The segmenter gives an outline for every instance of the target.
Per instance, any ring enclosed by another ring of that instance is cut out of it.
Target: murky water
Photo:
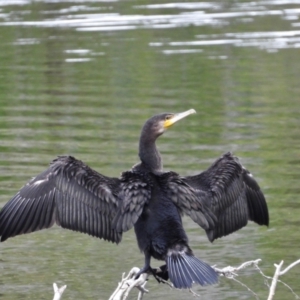
[[[271,221],[269,229],[251,224],[243,230],[210,244],[201,229],[188,218],[184,220],[191,246],[198,257],[214,265],[223,266],[239,264],[244,261],[261,258],[263,271],[269,276],[274,272],[273,264],[283,259],[288,264],[299,258],[300,237],[298,233],[300,204],[299,193],[300,151],[299,133],[300,125],[300,19],[300,1],[219,1],[215,2],[87,1],[51,1],[1,0],[0,5],[1,42],[0,47],[0,208],[29,179],[43,170],[56,155],[72,154],[105,175],[116,176],[137,162],[137,147],[140,128],[146,119],[156,113],[166,111],[177,112],[193,108],[199,113],[186,119],[166,133],[159,141],[165,167],[183,175],[199,173],[224,152],[233,151],[252,172],[258,180],[268,200]],[[139,253],[133,232],[126,233],[118,246],[80,234],[56,228],[11,239],[0,245],[0,299],[52,299],[52,282],[69,285],[63,299],[107,299],[117,285],[122,273],[143,264],[143,255]],[[254,299],[254,295],[238,283],[221,278],[219,285],[205,288],[194,286],[203,299]],[[151,279],[148,285],[150,292],[144,299],[185,299],[193,297],[186,291],[175,291]],[[262,299],[266,299],[267,289],[261,276],[252,269],[241,272],[239,279],[246,284]],[[296,267],[282,278],[299,294],[300,267]],[[293,295],[282,285],[277,288],[277,299],[293,299]],[[153,261],[154,266],[161,264]]]

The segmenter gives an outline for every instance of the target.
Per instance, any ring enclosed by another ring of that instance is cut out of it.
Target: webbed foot
[[[167,269],[167,265],[163,265],[158,268],[152,269],[154,273],[153,274],[153,275],[159,283],[164,283],[164,281],[168,281],[169,277],[168,271]]]

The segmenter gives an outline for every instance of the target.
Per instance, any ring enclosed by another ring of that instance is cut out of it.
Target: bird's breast
[[[139,247],[142,251],[149,251],[151,255],[159,259],[163,259],[168,250],[171,245],[183,240],[187,240],[187,238],[183,228],[180,215],[176,207],[173,202],[162,194],[156,194],[156,198],[151,197],[151,201],[145,206],[143,212],[134,227]]]

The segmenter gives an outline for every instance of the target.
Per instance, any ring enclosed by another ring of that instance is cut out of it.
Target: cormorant
[[[195,257],[188,243],[188,239],[182,225],[181,215],[186,214],[206,231],[207,236],[210,241],[229,234],[243,227],[251,220],[261,225],[268,225],[269,220],[267,204],[259,186],[252,176],[231,153],[227,153],[218,159],[205,171],[197,175],[183,177],[174,172],[164,172],[160,154],[155,144],[156,139],[168,128],[176,122],[196,111],[192,109],[179,114],[167,113],[156,115],[149,119],[142,128],[139,144],[139,152],[140,162],[129,171],[123,172],[119,178],[110,178],[98,173],[80,161],[71,156],[60,156],[51,162],[49,168],[28,182],[0,211],[0,234],[2,242],[14,236],[52,227],[55,223],[61,227],[81,232],[116,243],[121,241],[122,233],[134,227],[139,248],[145,254],[145,264],[140,273],[154,271],[150,266],[151,257],[166,262],[167,275],[176,288],[190,288],[193,282],[203,285],[212,284],[218,282],[218,275],[212,267]]]

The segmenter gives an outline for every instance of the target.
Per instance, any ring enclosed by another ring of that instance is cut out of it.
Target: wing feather
[[[117,232],[123,232],[128,230],[133,227],[133,226],[138,219],[142,212],[145,205],[150,202],[151,196],[151,184],[149,181],[149,177],[145,176],[141,173],[136,173],[133,171],[129,171],[122,174],[122,179],[120,196],[121,204],[113,221],[113,228],[115,228]]]
[[[247,170],[243,168],[243,179],[246,185],[246,194],[249,211],[249,219],[259,224],[260,225],[267,225],[268,221],[269,221],[268,216],[268,209],[264,196],[261,191],[259,186],[252,176],[252,174]]]
[[[119,202],[118,196],[119,190],[120,180],[116,178],[109,178],[102,175],[91,169],[80,161],[70,156],[61,156],[56,159],[50,164],[49,168],[31,180],[4,206],[0,212],[0,233],[1,241],[19,234],[27,233],[51,227],[55,223],[65,228],[84,233],[118,243],[121,239],[121,232],[115,232],[111,224],[118,208]]]
[[[235,157],[230,153],[226,153],[220,158],[209,168],[200,174],[181,178],[180,186],[185,186],[185,188],[176,188],[177,197],[173,201],[180,209],[206,230],[207,235],[210,241],[229,234],[243,227],[247,224],[248,220],[252,220],[260,225],[268,225],[269,219],[267,204],[264,196],[255,180],[249,172],[242,166],[237,157]]]
[[[207,205],[206,200],[206,194],[202,191],[196,189],[189,185],[186,179],[173,172],[166,172],[168,173],[163,173],[160,177],[162,187],[165,187],[165,192],[181,212],[186,214],[192,218],[192,220],[205,229],[212,228],[217,221],[215,216],[212,212]]]

